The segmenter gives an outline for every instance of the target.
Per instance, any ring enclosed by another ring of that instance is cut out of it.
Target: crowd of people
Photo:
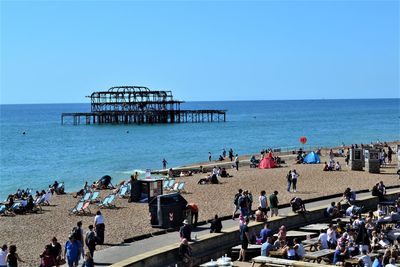
[[[59,183],[56,181],[46,189],[48,190],[44,190],[37,191],[33,194],[33,190],[29,188],[25,189],[19,189],[13,194],[9,194],[6,199],[2,204],[5,208],[1,211],[1,215],[12,215],[30,213],[35,213],[42,210],[41,206],[50,205],[51,198],[55,194],[64,194],[64,185]]]

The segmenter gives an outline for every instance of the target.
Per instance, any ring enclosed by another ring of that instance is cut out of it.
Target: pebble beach
[[[177,178],[177,181],[185,181],[186,193],[182,193],[187,202],[195,202],[199,207],[199,221],[210,220],[215,214],[222,216],[231,215],[233,210],[233,197],[239,188],[246,189],[252,192],[254,198],[253,209],[257,207],[259,191],[264,190],[269,194],[277,189],[280,204],[288,203],[291,198],[296,196],[307,199],[343,192],[347,186],[355,190],[370,189],[381,180],[387,186],[400,184],[397,173],[397,159],[394,153],[392,164],[382,168],[380,174],[373,174],[362,171],[352,171],[345,165],[344,157],[336,158],[342,165],[342,171],[323,172],[323,164],[295,164],[295,160],[287,160],[281,168],[267,169],[257,169],[244,166],[237,171],[233,169],[226,170],[234,177],[226,178],[219,178],[220,184],[198,185],[198,180],[205,177],[205,174],[197,174],[187,177]],[[61,244],[65,242],[72,228],[81,219],[85,231],[89,224],[93,224],[94,215],[98,208],[94,203],[90,205],[91,214],[79,216],[75,215],[68,215],[68,210],[74,207],[78,200],[70,193],[63,195],[54,195],[49,206],[44,206],[42,213],[0,217],[0,243],[17,244],[17,252],[26,263],[20,266],[39,266],[39,255],[50,241],[52,237],[56,236]],[[101,209],[105,219],[106,228],[105,235],[105,245],[96,247],[100,250],[112,245],[119,244],[126,239],[139,235],[154,232],[158,230],[150,226],[148,204],[128,203],[127,199],[121,198],[116,201],[116,209]],[[286,191],[286,175],[288,171],[294,169],[300,174],[296,193]],[[321,162],[327,161],[327,150],[322,150]],[[102,196],[109,194],[112,190],[102,190]],[[68,183],[65,189],[68,193]],[[119,178],[114,178],[115,183]]]

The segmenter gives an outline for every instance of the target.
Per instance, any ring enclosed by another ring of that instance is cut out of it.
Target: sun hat
[[[186,218],[183,222],[183,224],[189,224],[187,219]]]

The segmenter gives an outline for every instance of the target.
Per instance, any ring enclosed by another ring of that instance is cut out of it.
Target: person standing
[[[271,217],[275,216],[273,215],[278,216],[278,204],[279,202],[277,197],[278,193],[278,191],[274,191],[269,197],[270,209],[271,214],[270,215]]]
[[[221,219],[219,218],[217,214],[216,214],[214,218],[211,222],[210,231],[210,233],[221,233],[221,230],[223,226],[222,225]]]
[[[260,209],[263,213],[265,220],[268,216],[267,214],[268,212],[268,208],[267,210],[268,203],[266,195],[266,191],[264,190],[263,189],[260,193],[259,200],[259,205]]]
[[[183,226],[181,227],[179,232],[181,240],[186,239],[187,241],[191,241],[191,234],[192,230],[187,219],[186,218],[183,222]]]
[[[297,180],[300,175],[295,171],[297,170],[293,170],[291,173],[292,178],[292,182],[293,192],[296,192],[297,186]]]
[[[236,154],[235,159],[235,165],[237,172],[239,169],[239,159],[238,154]]]
[[[188,240],[184,238],[185,239],[182,239],[179,249],[179,255],[182,260],[183,264],[183,266],[187,267],[191,267],[193,265],[192,252],[191,248],[188,243]]]
[[[233,152],[232,148],[230,148],[228,153],[230,161],[232,162],[233,160]]]
[[[98,244],[102,245],[103,244],[104,244],[105,229],[104,218],[100,211],[97,211],[96,214],[94,221],[94,223],[97,239],[98,237]]]
[[[45,250],[41,255],[40,253],[41,263],[41,267],[52,267],[56,265],[56,262],[54,257],[52,254],[51,250],[52,248],[50,244],[45,246]]]
[[[168,163],[164,157],[162,161],[163,167],[163,169],[166,169],[167,167],[167,163]]]
[[[79,263],[79,257],[81,250],[81,243],[79,240],[75,240],[75,238],[73,234],[72,233],[69,237],[69,240],[65,243],[64,250],[65,248],[64,257],[65,258],[69,267],[77,267]]]
[[[198,226],[197,225],[198,220],[199,210],[198,206],[194,203],[189,203],[187,206],[188,210],[189,208],[191,212],[191,223],[193,226],[194,227]]]
[[[243,191],[242,189],[238,189],[238,192],[235,194],[233,203],[235,207],[234,211],[232,215],[232,219],[234,220],[235,219],[235,215],[238,210],[240,209],[239,204],[239,199],[241,196]]]
[[[287,191],[290,192],[292,181],[292,173],[290,169],[287,175],[286,174],[287,184]]]
[[[212,159],[212,155],[211,152],[208,152],[208,159],[211,163]]]
[[[249,241],[249,231],[248,226],[249,222],[249,218],[246,216],[244,220],[245,220],[243,224],[240,226],[240,230],[241,248],[239,254],[239,259],[238,257],[237,261],[245,261],[245,257],[246,251],[248,247]]]
[[[225,147],[222,151],[222,155],[225,160],[226,157],[226,152]]]
[[[18,261],[25,263],[24,262],[26,261],[24,261],[20,258],[16,252],[17,249],[15,245],[10,245],[9,250],[9,251],[6,257],[7,267],[18,267]]]
[[[8,253],[7,249],[8,249],[7,245],[5,244],[1,247],[0,252],[0,267],[7,267],[7,264],[6,257]]]
[[[50,244],[51,248],[51,253],[53,256],[56,262],[55,262],[57,267],[58,267],[61,259],[62,249],[61,244],[58,242],[56,237],[53,237]]]
[[[86,233],[85,241],[85,245],[86,244],[89,250],[91,258],[93,259],[94,255],[94,251],[96,246],[97,240],[96,234],[95,234],[93,225],[89,225],[88,229],[90,230]]]

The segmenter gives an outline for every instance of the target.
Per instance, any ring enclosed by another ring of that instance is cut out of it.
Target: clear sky
[[[189,101],[206,100],[330,99],[343,98],[399,98],[399,1],[204,1],[62,1],[1,1],[1,80],[0,103],[62,103],[89,102],[85,97],[95,90],[105,90],[114,85],[141,85],[156,89],[172,90],[176,98]]]

